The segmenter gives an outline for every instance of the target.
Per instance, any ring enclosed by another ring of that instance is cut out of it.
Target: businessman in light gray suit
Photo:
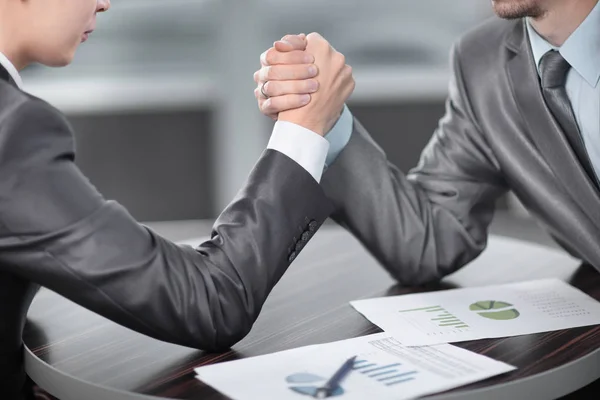
[[[418,284],[438,279],[457,270],[479,255],[485,249],[488,230],[498,197],[511,189],[532,214],[540,220],[554,238],[571,254],[600,270],[600,128],[600,85],[600,7],[597,0],[494,0],[491,4],[497,16],[473,29],[456,42],[451,55],[451,77],[446,112],[415,168],[405,174],[389,163],[384,153],[346,107],[337,123],[325,137],[331,142],[326,167],[321,185],[334,204],[333,218],[355,235],[388,271],[403,284]],[[300,83],[294,84],[288,70],[288,53],[303,50],[300,42],[290,39],[266,51],[262,67],[255,77],[259,87],[265,87],[265,97],[258,98],[262,112],[274,118],[303,91]],[[398,121],[398,135],[411,133],[403,131],[402,121]]]

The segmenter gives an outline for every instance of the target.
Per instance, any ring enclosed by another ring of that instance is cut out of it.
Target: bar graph
[[[401,369],[402,363],[395,363],[384,365],[380,365],[362,359],[360,360],[356,360],[353,369],[358,372],[376,380],[387,386],[392,386],[410,381],[415,379],[418,371],[414,370],[405,370]]]
[[[458,318],[444,309],[443,307],[439,306],[427,306],[429,307],[424,307],[402,310],[397,311],[400,313],[418,313],[422,314],[421,317],[425,317],[435,324],[440,327],[463,328],[468,328],[469,326]],[[427,315],[423,313],[431,313]]]

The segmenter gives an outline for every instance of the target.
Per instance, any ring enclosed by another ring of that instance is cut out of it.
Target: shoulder
[[[504,43],[507,34],[514,30],[516,26],[522,24],[522,19],[512,20],[507,20],[496,17],[492,17],[487,19],[479,24],[468,30],[458,39],[457,44],[461,51],[478,50],[491,50],[500,46]]]
[[[4,125],[7,120],[12,120],[26,116],[37,115],[45,118],[53,118],[67,124],[66,119],[60,111],[45,101],[29,94],[3,81],[0,81],[0,124]]]
[[[505,45],[507,36],[522,25],[522,19],[512,20],[507,20],[496,17],[492,17],[467,31],[454,43],[452,54],[455,64],[459,63],[461,67],[469,72],[483,71],[493,69],[504,62],[505,52]]]
[[[475,97],[479,97],[495,89],[495,83],[502,82],[506,63],[511,54],[507,49],[507,40],[517,30],[523,27],[522,19],[512,20],[505,20],[497,17],[493,17],[465,32],[454,44],[450,56],[451,83],[450,90],[460,91],[462,95],[472,100]]]
[[[4,163],[25,158],[37,157],[44,158],[43,155],[50,157],[58,152],[73,151],[73,137],[71,128],[65,116],[55,108],[46,102],[28,94],[4,82],[0,84],[0,157]]]

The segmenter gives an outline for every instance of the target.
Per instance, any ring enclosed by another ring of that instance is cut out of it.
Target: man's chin
[[[495,13],[500,18],[511,20],[523,18],[527,17],[536,18],[542,17],[545,13],[536,0],[492,0],[492,6]]]
[[[55,55],[52,57],[46,58],[39,63],[49,67],[63,67],[67,66],[71,64],[74,58],[75,52],[69,52],[59,55]]]

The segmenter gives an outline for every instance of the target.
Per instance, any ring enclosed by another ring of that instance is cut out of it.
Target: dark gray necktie
[[[562,129],[571,146],[592,182],[598,187],[597,179],[588,155],[575,118],[566,90],[565,85],[567,74],[571,67],[569,63],[565,60],[559,52],[553,50],[546,53],[542,58],[540,62],[540,67],[541,83],[543,96],[549,108]]]

